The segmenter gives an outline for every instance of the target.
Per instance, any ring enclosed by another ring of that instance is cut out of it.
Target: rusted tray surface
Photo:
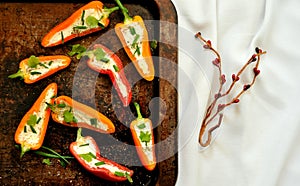
[[[43,48],[40,44],[42,37],[53,27],[68,17],[76,10],[88,2],[86,1],[71,1],[55,3],[46,2],[40,3],[29,2],[23,3],[13,2],[6,2],[0,4],[0,83],[1,87],[0,98],[0,185],[131,185],[127,182],[115,183],[102,180],[85,171],[76,160],[72,160],[70,165],[65,168],[61,167],[58,160],[51,159],[52,165],[48,166],[41,162],[44,158],[29,152],[20,160],[19,155],[19,150],[15,148],[14,133],[21,119],[35,101],[42,91],[50,83],[55,81],[58,85],[58,95],[66,95],[95,108],[106,115],[115,123],[116,131],[113,135],[100,134],[89,130],[84,130],[84,135],[90,135],[95,138],[101,151],[101,155],[129,167],[135,172],[133,177],[134,185],[174,185],[177,178],[177,95],[176,91],[177,77],[176,62],[177,64],[177,30],[175,26],[171,28],[165,24],[147,24],[150,38],[159,41],[158,48],[154,51],[154,55],[168,60],[175,64],[170,66],[163,65],[163,60],[155,57],[156,78],[151,82],[140,80],[136,82],[132,88],[133,95],[132,102],[137,100],[141,105],[141,110],[144,117],[150,117],[154,122],[156,143],[164,141],[166,145],[156,147],[157,156],[162,157],[155,170],[151,172],[140,166],[130,166],[138,165],[139,161],[135,149],[128,147],[134,144],[128,127],[134,116],[135,111],[132,104],[127,108],[123,107],[117,96],[111,96],[114,90],[108,76],[92,71],[82,62],[73,58],[70,66],[54,75],[29,86],[18,79],[11,80],[6,77],[18,70],[18,63],[31,55],[46,55],[65,54],[70,51],[67,45],[50,48]],[[173,23],[177,22],[176,12],[170,0],[157,0],[127,1],[123,0],[124,4],[132,15],[140,15],[146,20],[161,20]],[[114,12],[111,16],[111,22],[108,28],[100,32],[71,41],[67,44],[79,43],[88,46],[98,38],[112,49],[116,50],[124,65],[131,64],[114,32],[110,31],[115,24],[123,20],[122,12]],[[75,141],[77,128],[69,128],[58,124],[50,120],[43,145],[51,148],[64,155],[70,155],[69,148],[70,143]],[[133,68],[128,68],[126,75],[130,82],[139,77]],[[116,6],[113,1],[101,1],[108,7]],[[158,104],[152,101],[156,97],[160,97],[164,104]],[[168,80],[159,77],[160,74],[168,74]],[[111,143],[111,137],[123,143]],[[108,32],[112,33],[103,37],[99,37]]]

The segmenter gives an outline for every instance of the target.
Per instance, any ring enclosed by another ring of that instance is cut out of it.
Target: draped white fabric
[[[173,0],[178,15],[179,31],[179,117],[179,169],[177,185],[202,186],[296,186],[300,184],[300,102],[298,97],[300,93],[299,77],[300,71],[300,35],[300,0],[209,0]],[[253,53],[256,46],[268,52],[262,58],[260,68],[261,72],[255,84],[247,93],[242,96],[239,103],[226,109],[222,125],[215,140],[211,146],[203,151],[199,151],[198,134],[201,122],[209,98],[210,86],[216,83],[215,75],[211,72],[213,68],[207,67],[215,57],[201,47],[201,42],[195,39],[193,34],[200,31],[205,38],[210,39],[222,56],[223,69],[229,82],[231,74],[239,69]],[[185,41],[190,43],[187,47]]]

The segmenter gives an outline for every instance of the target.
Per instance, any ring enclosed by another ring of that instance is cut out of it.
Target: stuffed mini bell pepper
[[[116,1],[120,8],[124,16],[124,22],[116,24],[115,31],[123,46],[128,56],[131,60],[135,66],[139,74],[146,80],[151,81],[154,79],[154,68],[151,50],[148,38],[148,33],[143,21],[142,17],[137,15],[133,17],[129,17],[127,8],[124,7],[119,0]]]
[[[124,106],[128,106],[131,100],[132,95],[131,88],[123,70],[123,66],[121,61],[119,57],[107,48],[104,46],[100,44],[95,44],[93,48],[93,50],[87,51],[87,55],[89,56],[89,60],[87,62],[88,66],[92,69],[100,73],[107,74],[108,74],[120,98],[123,103]]]
[[[143,118],[140,112],[140,108],[139,104],[135,102],[134,104],[136,108],[138,116],[135,120],[131,122],[130,127],[135,146],[136,146],[137,153],[141,161],[141,162],[147,170],[152,171],[156,166],[156,159],[154,143],[154,138],[152,124],[151,120],[147,118]]]
[[[124,166],[100,156],[100,151],[95,141],[92,137],[88,136],[83,137],[81,134],[81,128],[79,128],[77,133],[77,137],[76,141],[70,144],[70,151],[80,164],[89,172],[100,178],[111,181],[119,182],[129,180],[127,181],[132,182],[131,178],[133,174],[133,171]]]
[[[69,57],[61,55],[35,57],[34,55],[33,55],[28,58],[21,61],[19,65],[19,69],[17,73],[7,76],[10,78],[19,78],[23,79],[25,83],[30,84],[34,83],[57,72],[58,71],[63,69],[69,66],[71,60]]]
[[[109,16],[112,12],[119,9],[118,7],[108,8],[103,7],[103,3],[99,1],[91,1],[91,2],[82,7],[76,11],[68,18],[64,21],[55,27],[46,35],[44,37],[41,42],[42,46],[47,47],[55,46],[66,42],[74,38],[80,37],[94,32],[99,31],[107,27],[110,21]]]
[[[98,132],[105,133],[115,133],[115,127],[111,120],[101,113],[94,109],[88,106],[78,102],[67,96],[60,96],[55,99],[53,104],[47,106],[52,109],[51,115],[53,120],[58,123],[68,126],[73,127],[81,127],[90,129]]]
[[[21,121],[15,133],[15,142],[21,145],[21,158],[24,154],[24,153],[30,150],[35,150],[39,149],[42,145],[47,128],[51,110],[46,106],[53,103],[53,97],[55,97],[57,93],[57,83],[52,83],[47,86],[33,105],[29,110],[24,116]]]

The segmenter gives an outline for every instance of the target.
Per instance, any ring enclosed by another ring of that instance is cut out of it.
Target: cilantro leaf
[[[36,125],[37,121],[37,116],[32,114],[31,116],[30,114],[28,121],[27,119],[27,124],[30,126],[34,127]]]
[[[77,54],[76,58],[79,59],[81,58],[86,50],[87,49],[83,46],[79,44],[74,44],[76,45],[72,45],[72,49],[71,50],[68,54],[70,56],[75,56],[73,55]]]
[[[150,46],[152,51],[156,49],[158,45],[158,42],[155,40],[154,40],[150,42]]]
[[[141,141],[141,142],[145,142],[147,147],[147,143],[150,142],[151,138],[151,133],[150,135],[149,131],[143,132],[142,130],[139,137]]]
[[[40,62],[38,58],[35,56],[33,55],[32,54],[28,60],[28,66],[31,68],[36,68],[37,66]]]
[[[88,16],[86,19],[86,23],[88,26],[93,28],[98,26],[99,21],[94,17],[92,16]]]
[[[64,121],[68,123],[73,122],[77,122],[77,121],[72,112],[67,110],[65,110],[63,114],[64,120]]]
[[[94,50],[94,54],[96,58],[97,61],[98,59],[98,61],[104,58],[105,58],[106,53],[100,48],[98,48]]]
[[[49,166],[51,165],[51,162],[49,158],[45,159],[43,159],[42,163],[43,163]]]

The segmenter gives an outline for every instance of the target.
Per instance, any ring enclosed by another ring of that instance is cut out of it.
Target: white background
[[[222,56],[224,71],[228,78],[242,66],[253,52],[254,48],[257,46],[268,52],[263,56],[260,68],[261,72],[255,84],[241,99],[240,103],[227,109],[225,115],[221,129],[214,143],[206,150],[200,152],[198,142],[198,133],[205,106],[209,97],[209,85],[214,81],[209,72],[196,70],[206,63],[211,64],[213,57],[206,54],[208,52],[199,47],[198,57],[202,55],[204,59],[193,59],[194,51],[190,52],[179,50],[179,66],[193,81],[189,86],[185,86],[187,80],[182,78],[182,72],[179,76],[180,112],[179,125],[180,129],[179,158],[179,173],[177,185],[202,186],[296,186],[300,185],[300,122],[299,111],[300,103],[299,99],[300,91],[299,79],[300,69],[300,0],[294,0],[178,0],[173,0],[178,16],[179,26],[187,30],[192,34],[201,31],[204,37],[211,40]],[[190,37],[179,30],[179,38]]]

